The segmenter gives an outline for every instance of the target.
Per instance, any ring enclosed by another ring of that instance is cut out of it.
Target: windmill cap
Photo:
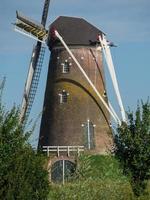
[[[68,46],[75,46],[73,45],[80,46],[91,46],[95,45],[98,41],[97,39],[98,37],[96,36],[104,34],[103,32],[88,22],[82,18],[60,16],[50,25],[49,30],[48,45],[51,50],[53,47],[62,46],[59,40],[55,37],[54,30],[57,30],[64,40]]]

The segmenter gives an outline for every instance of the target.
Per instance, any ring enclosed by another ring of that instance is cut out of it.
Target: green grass
[[[112,156],[103,156],[101,155],[89,156],[84,155],[77,159],[77,168],[76,173],[72,180],[64,185],[55,184],[51,184],[50,189],[49,200],[149,200],[150,198],[148,188],[145,194],[139,198],[135,198],[129,181],[127,177],[123,175],[122,169],[121,169],[117,160]]]

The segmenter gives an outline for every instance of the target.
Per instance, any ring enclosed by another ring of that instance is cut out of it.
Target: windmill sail
[[[40,41],[43,41],[45,37],[46,39],[47,33],[47,32],[42,24],[36,22],[31,19],[28,19],[30,18],[24,16],[17,11],[16,14],[17,22],[16,20],[15,26],[15,30],[30,37],[32,37]]]
[[[38,39],[37,43],[33,50],[32,54],[26,82],[25,87],[21,110],[20,120],[25,123],[30,113],[37,89],[41,70],[44,57],[45,48],[43,46],[42,48],[42,43],[41,43],[47,35],[47,32],[45,28],[48,12],[50,1],[51,0],[45,0],[45,1],[41,22],[41,24],[29,19],[28,17],[25,17],[17,12],[16,15],[17,21],[15,24],[16,27],[20,29],[21,32],[26,34],[27,35],[32,35],[30,36]]]
[[[36,46],[33,50],[31,59],[29,69],[26,83],[25,87],[23,100],[22,103],[21,111],[21,115],[20,117],[21,121],[27,120],[28,118],[33,104],[37,89],[39,80],[42,67],[43,61],[44,59],[45,47],[41,47],[39,52],[38,50],[39,46],[36,45]],[[35,61],[36,65],[34,63]],[[37,56],[38,54],[38,58]],[[35,66],[37,67],[34,67]]]

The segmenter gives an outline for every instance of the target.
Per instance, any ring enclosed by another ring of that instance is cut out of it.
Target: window
[[[105,90],[104,89],[103,97],[107,97],[107,94]]]
[[[87,122],[83,124],[82,125],[83,129],[84,127],[84,146],[88,149],[93,149],[95,148],[94,133],[94,129],[95,125],[93,125],[93,123],[89,120],[87,120]]]
[[[68,99],[69,93],[68,93],[64,90],[59,94],[60,98],[60,103],[63,104],[61,103],[66,103]]]
[[[63,182],[68,182],[71,178],[75,171],[76,165],[72,162],[68,160],[58,160],[60,161],[56,161],[52,166],[51,171],[51,180],[54,182],[58,183],[62,182],[65,183]]]
[[[69,60],[65,60],[65,62],[61,64],[62,66],[62,73],[69,73],[70,69],[70,67],[72,64],[67,61]]]

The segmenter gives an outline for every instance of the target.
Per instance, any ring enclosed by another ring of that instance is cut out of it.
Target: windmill
[[[41,148],[49,154],[56,152],[58,157],[67,154],[68,157],[75,152],[79,153],[85,149],[92,153],[106,153],[109,148],[112,144],[112,138],[110,124],[110,117],[118,124],[126,120],[125,113],[120,93],[110,50],[110,43],[107,41],[105,33],[100,30],[82,18],[59,16],[50,26],[48,31],[45,27],[49,3],[50,1],[46,0],[42,20],[40,24],[32,20],[17,13],[17,21],[15,24],[15,29],[21,33],[37,40],[37,44],[33,51],[24,94],[22,108],[21,119],[26,119],[28,117],[35,95],[39,79],[43,55],[43,50],[42,43],[46,44],[49,48],[51,52],[47,80],[41,124],[39,142],[38,147]],[[106,91],[104,73],[102,62],[103,57],[105,58],[107,63],[121,113],[122,119],[120,119],[114,110],[108,99]]]

